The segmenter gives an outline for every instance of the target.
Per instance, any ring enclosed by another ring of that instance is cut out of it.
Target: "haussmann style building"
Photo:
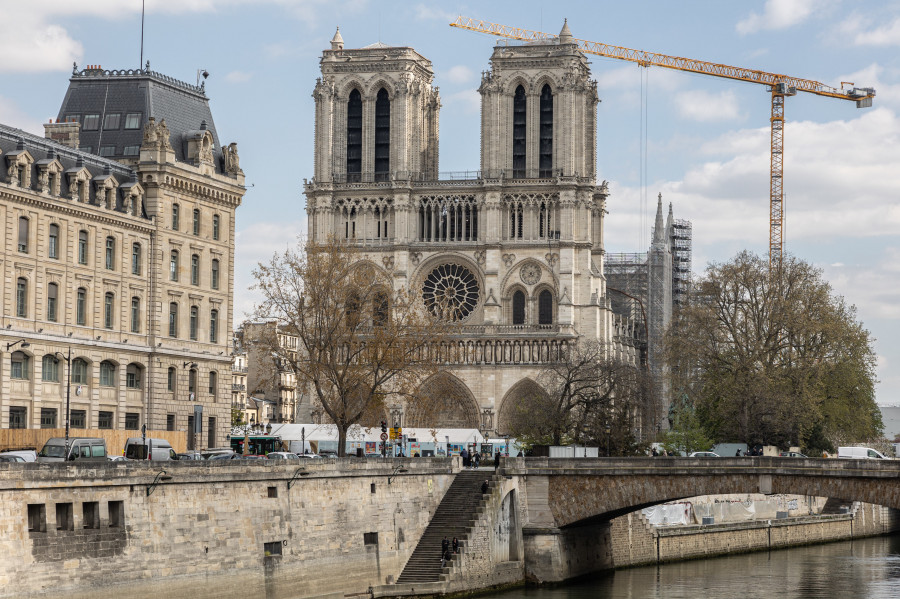
[[[203,85],[190,85],[148,69],[114,71],[92,66],[74,71],[56,120],[45,125],[45,138],[0,124],[0,220],[5,226],[1,249],[4,288],[0,343],[0,428],[63,428],[66,416],[67,381],[71,380],[69,418],[72,429],[140,429],[186,431],[196,428],[199,434],[186,436],[199,447],[222,445],[230,426],[233,274],[235,214],[245,190],[236,144],[220,145]]]

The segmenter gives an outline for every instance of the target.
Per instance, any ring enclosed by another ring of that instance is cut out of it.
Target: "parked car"
[[[265,456],[269,459],[275,460],[282,459],[298,460],[301,458],[296,453],[290,452],[271,452]]]
[[[688,457],[703,458],[717,458],[721,456],[713,452],[709,451],[699,451],[690,453]]]
[[[68,453],[66,447],[67,441],[63,438],[49,438],[37,456],[37,462],[90,461],[107,461],[107,452],[105,440],[101,438],[92,438],[83,437],[79,438],[69,438],[68,443]]]
[[[228,459],[235,454],[234,450],[230,448],[209,448],[201,453],[203,459],[211,459],[215,456],[223,455],[227,457],[225,458],[220,457],[215,459]]]
[[[227,453],[221,452],[223,453],[216,453],[210,454],[205,458],[209,461],[220,460],[226,460],[239,459],[241,456],[233,452]]]
[[[25,463],[25,460],[20,456],[16,455],[0,454],[0,462],[14,463]]]
[[[111,455],[107,456],[107,461],[127,461],[127,460],[124,456],[116,455]]]
[[[124,454],[125,458],[129,460],[142,460],[165,461],[173,460],[177,459],[177,455],[169,442],[165,439],[136,437],[134,438],[128,438],[125,445]]]
[[[807,456],[801,453],[792,451],[784,451],[779,454],[780,457],[806,458]]]
[[[176,454],[179,461],[184,460],[190,460],[201,461],[205,458],[198,452],[185,452]]]
[[[264,455],[253,454],[247,455],[236,455],[234,459],[255,460],[264,460],[268,457]]]
[[[33,449],[29,449],[25,450],[5,450],[0,453],[0,457],[5,456],[10,456],[12,455],[20,457],[26,462],[32,462],[36,461],[37,456],[37,452]]]

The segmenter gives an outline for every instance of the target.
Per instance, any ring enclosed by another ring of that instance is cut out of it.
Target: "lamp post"
[[[70,430],[70,403],[71,381],[71,346],[69,346],[67,355],[65,355],[60,352],[55,352],[55,354],[66,361],[67,369],[66,407],[65,414],[65,435],[66,455],[68,455]]]
[[[610,423],[607,423],[605,427],[606,432],[607,436],[607,448],[606,446],[607,453],[607,457],[610,457],[610,453],[611,433],[611,427]]]

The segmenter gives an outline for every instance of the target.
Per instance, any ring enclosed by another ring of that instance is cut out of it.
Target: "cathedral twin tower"
[[[438,290],[453,289],[454,312],[463,325],[456,362],[424,384],[419,394],[433,405],[405,410],[403,425],[478,429],[504,435],[511,408],[522,396],[545,392],[536,380],[544,365],[579,338],[599,339],[627,358],[633,357],[629,329],[610,312],[603,273],[603,219],[608,191],[605,183],[596,185],[596,107],[600,100],[586,60],[566,25],[555,40],[519,45],[497,45],[481,84],[481,172],[476,180],[440,180],[438,165],[439,95],[430,61],[411,48],[375,44],[359,49],[345,49],[339,30],[321,59],[322,76],[315,86],[315,177],[305,185],[310,240],[323,242],[332,236],[357,245],[369,261],[390,275],[396,286],[420,290],[425,301]]]

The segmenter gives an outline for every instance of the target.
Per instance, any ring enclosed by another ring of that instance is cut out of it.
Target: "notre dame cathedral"
[[[477,428],[493,435],[504,434],[510,408],[524,395],[545,392],[536,381],[544,365],[579,338],[602,340],[623,359],[637,360],[636,333],[631,321],[613,314],[604,276],[603,221],[609,192],[605,181],[597,183],[596,162],[598,92],[586,60],[566,25],[553,41],[495,47],[481,85],[481,163],[478,178],[443,180],[439,175],[439,98],[430,61],[412,48],[378,44],[347,50],[338,30],[321,60],[321,75],[315,87],[315,176],[305,184],[310,240],[322,242],[333,236],[357,245],[365,258],[392,278],[396,287],[418,288],[425,302],[437,296],[454,298],[454,308],[463,328],[456,359],[444,372],[424,382],[420,394],[436,403],[427,412],[439,414],[438,421],[424,421],[423,413],[411,408],[402,413],[403,427]]]

